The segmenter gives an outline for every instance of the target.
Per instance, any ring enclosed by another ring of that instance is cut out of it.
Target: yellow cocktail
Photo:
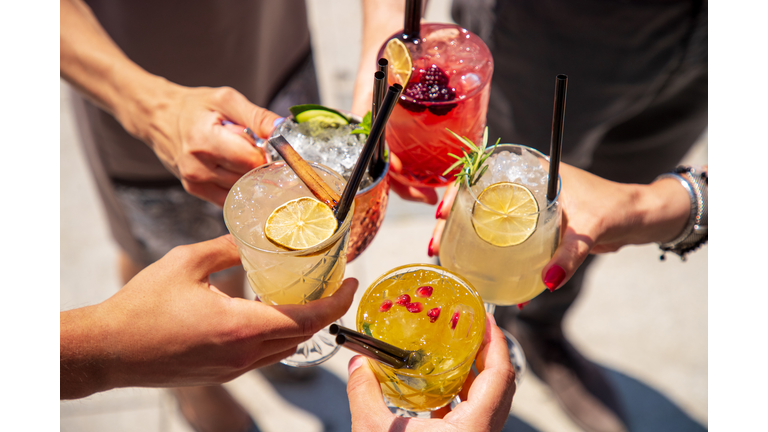
[[[374,282],[362,297],[357,315],[357,330],[368,335],[407,350],[420,351],[425,360],[415,369],[395,369],[372,360],[371,365],[385,397],[391,405],[409,411],[432,411],[448,404],[460,391],[472,365],[484,335],[486,320],[484,307],[481,299],[474,289],[465,279],[441,267],[425,264],[416,264],[394,268]]]

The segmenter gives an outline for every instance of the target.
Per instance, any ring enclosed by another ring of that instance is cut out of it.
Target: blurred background
[[[682,262],[673,255],[661,263],[657,246],[627,247],[617,253],[598,257],[588,273],[585,288],[566,319],[566,335],[583,354],[606,369],[628,411],[630,431],[699,431],[708,429],[707,324],[708,255],[706,246]],[[101,302],[120,288],[116,265],[117,250],[111,239],[100,203],[76,136],[68,101],[71,89],[61,81],[61,238],[60,309],[65,310]],[[350,417],[346,394],[347,362],[352,355],[343,349],[334,358],[322,365],[315,379],[301,383],[278,382],[256,370],[224,385],[252,415],[262,431],[349,431]],[[119,389],[80,400],[60,402],[61,431],[160,431],[193,432],[179,413],[175,400],[165,389]],[[361,12],[358,0],[308,1],[314,53],[323,105],[349,110],[359,53]],[[379,234],[365,253],[347,267],[347,276],[360,279],[359,297],[370,282],[389,269],[406,263],[435,262],[426,253],[434,222],[435,207],[406,202],[391,193],[387,215]],[[518,389],[505,431],[580,431],[536,377],[528,373]],[[426,16],[429,22],[451,22],[448,0],[429,0]],[[706,133],[686,157],[685,163],[704,164],[708,162]],[[354,322],[355,303],[345,318],[349,324]]]

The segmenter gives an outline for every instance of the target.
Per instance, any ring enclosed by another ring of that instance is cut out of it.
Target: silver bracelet
[[[678,166],[673,172],[660,175],[655,181],[665,178],[676,178],[689,194],[691,206],[688,222],[679,236],[669,242],[658,244],[662,252],[660,259],[664,260],[667,252],[671,252],[680,256],[682,261],[686,261],[686,256],[708,242],[708,178],[707,173],[702,167]]]

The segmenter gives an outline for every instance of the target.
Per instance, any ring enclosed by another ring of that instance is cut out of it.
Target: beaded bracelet
[[[670,242],[658,243],[662,253],[659,259],[663,261],[667,252],[671,252],[679,255],[682,261],[686,261],[686,256],[708,242],[708,178],[707,173],[702,167],[678,166],[670,173],[663,174],[655,179],[659,180],[665,178],[676,178],[690,195],[691,209],[688,221],[681,234]]]

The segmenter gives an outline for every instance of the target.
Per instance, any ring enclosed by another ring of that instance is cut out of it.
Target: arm
[[[303,305],[268,306],[260,302],[228,297],[207,282],[209,274],[240,264],[237,249],[230,236],[226,235],[210,241],[175,248],[164,257],[141,272],[116,294],[100,304],[60,313],[60,397],[64,399],[81,398],[100,391],[129,386],[162,387],[215,384],[228,381],[252,369],[276,362],[292,354],[298,344],[343,315],[351,305],[357,284],[355,279],[347,279],[334,295]]]
[[[228,130],[220,122],[225,119],[249,127],[260,137],[267,138],[279,116],[252,104],[241,94],[230,88],[190,88],[175,84],[159,76],[150,74],[128,58],[110,38],[88,7],[80,0],[60,0],[60,75],[95,103],[114,116],[128,132],[149,145],[168,169],[176,175],[191,194],[221,205],[229,188],[244,173],[266,161],[262,151],[252,146],[249,140]]]
[[[405,2],[394,0],[363,0],[363,30],[361,54],[353,94],[352,112],[362,116],[371,109],[373,84],[373,76],[377,69],[378,51],[391,35],[403,28],[405,9]],[[439,198],[433,188],[419,188],[400,183],[391,176],[390,187],[403,199],[430,204],[436,204]],[[390,152],[390,169],[397,172],[403,168],[396,155]]]
[[[516,389],[514,368],[509,360],[509,354],[504,336],[491,315],[487,315],[486,333],[476,359],[476,366],[479,373],[476,377],[471,372],[459,395],[462,401],[453,411],[443,408],[433,413],[433,419],[405,419],[392,414],[384,403],[379,384],[366,360],[360,356],[353,357],[349,365],[350,376],[347,389],[352,417],[352,431],[389,431],[394,430],[417,431],[500,431],[508,417],[514,393]]]
[[[567,281],[590,253],[614,252],[626,245],[670,241],[684,229],[690,210],[689,195],[675,179],[663,179],[647,185],[615,183],[561,162],[560,173],[563,183],[560,198],[563,209],[562,235],[560,244],[551,260],[543,269],[542,278],[551,290],[555,290]],[[458,189],[452,185],[446,192],[436,215],[438,219],[428,251],[430,255],[438,254],[441,235]]]

